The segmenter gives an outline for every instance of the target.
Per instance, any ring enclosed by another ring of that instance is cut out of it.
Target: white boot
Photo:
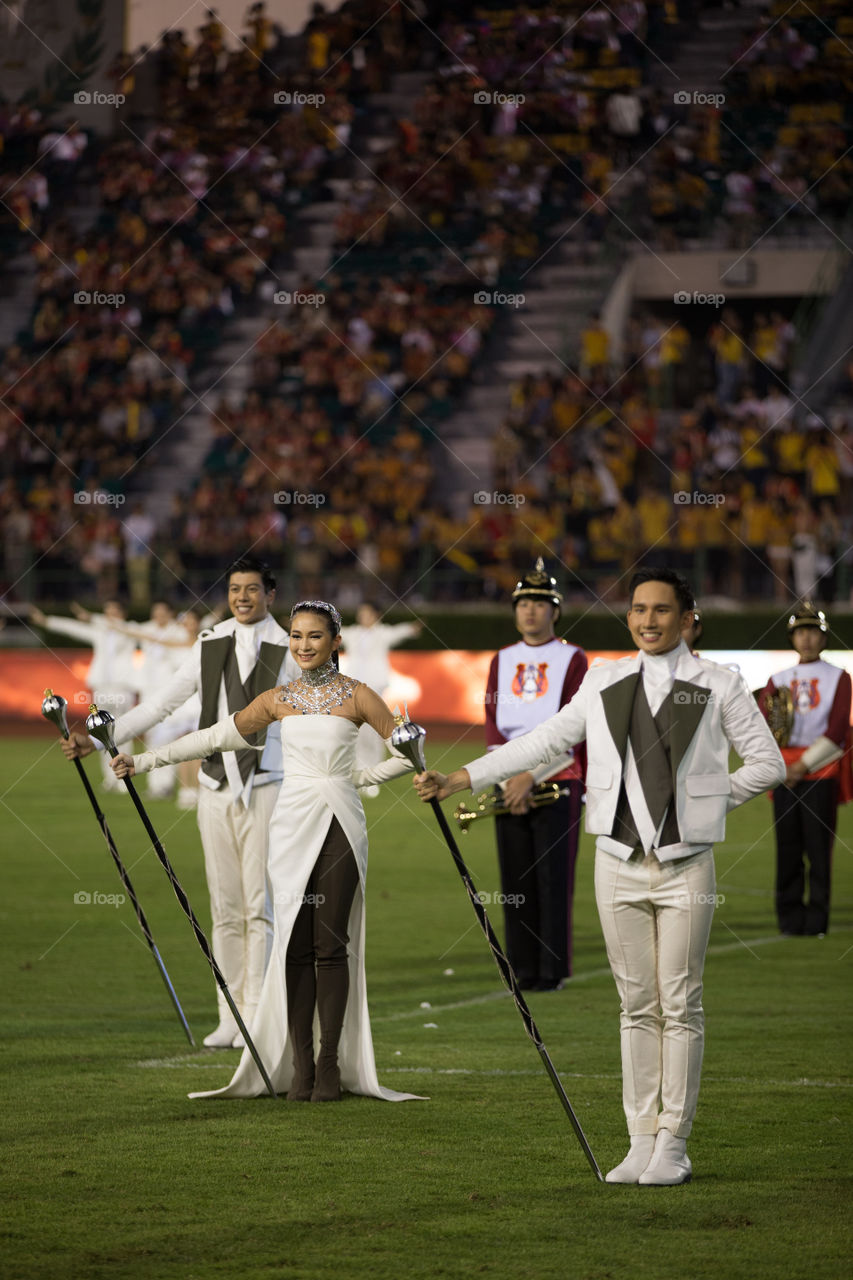
[[[674,1137],[667,1129],[661,1129],[658,1133],[652,1158],[647,1167],[639,1178],[639,1185],[670,1186],[689,1182],[692,1175],[692,1165],[686,1154],[686,1139]]]
[[[655,1134],[644,1134],[631,1137],[629,1153],[623,1161],[606,1175],[605,1181],[611,1183],[636,1184],[652,1158],[655,1148]]]
[[[231,1048],[238,1033],[238,1027],[229,1010],[228,1015],[223,1017],[216,1029],[204,1038],[203,1043],[205,1047],[214,1048]]]

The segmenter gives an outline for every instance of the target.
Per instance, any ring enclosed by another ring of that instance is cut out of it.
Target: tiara
[[[319,611],[329,614],[335,625],[336,632],[340,631],[342,622],[340,612],[331,604],[321,600],[303,600],[296,603],[291,610],[290,616],[291,620],[295,614],[301,611]]]

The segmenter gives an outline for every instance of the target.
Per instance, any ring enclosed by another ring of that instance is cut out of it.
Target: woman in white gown
[[[276,1090],[294,1101],[335,1101],[344,1090],[396,1102],[415,1096],[381,1088],[377,1078],[366,998],[364,892],[368,849],[365,816],[356,789],[403,775],[412,766],[390,746],[394,720],[385,703],[367,686],[338,672],[336,654],[340,641],[340,615],[334,607],[323,601],[302,601],[291,612],[290,649],[303,674],[298,680],[264,693],[243,710],[205,730],[186,735],[170,745],[137,756],[117,755],[111,764],[119,777],[225,750],[255,746],[270,722],[281,721],[284,779],[270,824],[269,877],[274,902],[275,940],[250,1034]],[[244,1050],[238,1069],[226,1087],[189,1097],[255,1097],[267,1091],[250,1051]],[[387,743],[393,757],[367,770],[355,771],[355,743],[361,723],[371,724]]]

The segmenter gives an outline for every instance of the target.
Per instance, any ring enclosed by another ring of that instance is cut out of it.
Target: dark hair
[[[276,580],[266,563],[253,556],[245,556],[236,560],[231,564],[226,573],[226,584],[230,585],[230,577],[236,573],[257,573],[262,579],[263,584],[266,594],[276,589]]]
[[[299,612],[310,612],[324,617],[334,638],[341,631],[341,616],[335,607],[327,602],[315,599],[297,601],[292,608],[290,614],[291,620]]]
[[[636,589],[647,582],[660,582],[670,585],[673,589],[680,608],[681,613],[694,610],[695,604],[693,593],[686,579],[673,569],[661,568],[663,569],[640,569],[635,572],[629,583],[629,604],[633,605],[633,598]]]

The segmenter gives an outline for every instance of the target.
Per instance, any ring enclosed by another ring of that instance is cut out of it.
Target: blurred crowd
[[[737,51],[724,107],[680,102],[652,87],[649,64],[671,57],[702,4],[627,0],[608,7],[558,3],[512,9],[350,0],[332,15],[319,3],[299,37],[286,37],[260,2],[247,9],[243,43],[233,50],[213,9],[192,38],[179,29],[114,63],[111,86],[127,97],[112,139],[89,137],[77,121],[42,119],[34,108],[5,107],[0,115],[0,258],[29,249],[38,267],[35,311],[0,360],[0,502],[4,587],[26,596],[35,577],[59,597],[125,577],[130,556],[148,559],[151,590],[169,591],[252,545],[284,564],[299,589],[312,592],[331,573],[357,598],[373,573],[395,594],[416,580],[424,592],[464,596],[485,562],[489,591],[502,592],[521,556],[554,539],[567,566],[583,566],[606,590],[648,524],[641,494],[723,493],[721,503],[688,503],[648,544],[694,563],[708,591],[781,595],[815,573],[825,595],[839,585],[830,510],[843,539],[849,456],[847,423],[792,423],[788,382],[795,336],[788,315],[726,313],[703,334],[649,313],[632,317],[617,366],[600,320],[590,317],[572,373],[515,384],[494,441],[496,483],[524,496],[526,510],[474,510],[466,523],[450,517],[432,444],[479,366],[497,314],[474,297],[484,287],[512,289],[569,220],[593,252],[626,222],[652,247],[673,248],[703,232],[723,243],[749,244],[760,226],[836,225],[850,201],[845,18],[829,0],[807,11],[766,12]],[[167,521],[154,525],[137,501],[158,446],[196,403],[192,391],[232,316],[259,314],[293,245],[294,214],[332,191],[340,203],[328,272],[303,284],[318,305],[282,308],[253,350],[248,394],[221,397],[211,416],[211,448],[194,486],[182,487]],[[408,69],[428,72],[409,113],[386,124],[388,136],[366,164],[351,160],[352,132],[378,119],[392,73]],[[763,534],[775,545],[815,542],[813,561],[767,553],[762,574],[751,565]]]

